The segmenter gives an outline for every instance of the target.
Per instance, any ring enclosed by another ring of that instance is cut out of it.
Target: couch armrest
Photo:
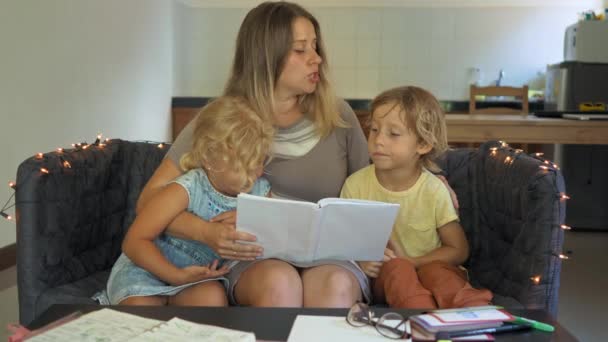
[[[529,309],[544,309],[556,316],[560,280],[561,262],[560,256],[563,243],[563,231],[561,227],[565,218],[565,202],[559,198],[565,191],[564,180],[560,170],[551,166],[546,170],[542,168],[543,161],[501,145],[499,142],[487,142],[477,150],[452,151],[442,163],[448,179],[458,195],[461,206],[460,217],[471,248],[470,258],[467,263],[473,285],[477,287],[485,287],[502,296],[512,297]]]
[[[47,153],[41,158],[32,157],[21,163],[18,169],[15,199],[17,227],[17,260],[20,318],[21,324],[27,324],[38,314],[36,304],[40,296],[47,290],[83,279],[96,273],[110,268],[119,254],[123,236],[133,219],[136,200],[141,190],[162,159],[167,148],[161,150],[154,144],[112,140],[104,146],[91,146],[87,148]],[[49,172],[41,172],[41,167]]]

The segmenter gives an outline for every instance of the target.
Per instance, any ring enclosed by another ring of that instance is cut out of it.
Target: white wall
[[[169,0],[44,0],[2,0],[0,13],[0,205],[11,196],[6,182],[15,179],[19,163],[37,152],[47,152],[59,147],[69,147],[71,143],[85,141],[92,142],[99,131],[108,137],[138,140],[168,141],[170,134],[170,104],[173,88],[173,3]],[[0,248],[15,242],[15,224],[0,218]]]
[[[535,1],[532,7],[516,1],[516,5],[509,5],[510,1],[490,1],[491,7],[482,2],[452,1],[429,1],[426,7],[422,1],[402,1],[416,6],[397,6],[398,1],[380,1],[381,7],[329,7],[320,5],[321,1],[308,0],[309,8],[320,21],[329,54],[329,62],[337,92],[345,98],[371,98],[382,90],[396,85],[413,84],[428,88],[441,99],[450,100],[467,99],[471,67],[478,67],[482,73],[481,84],[488,84],[496,79],[500,68],[505,70],[504,85],[530,84],[531,88],[540,88],[544,86],[537,73],[544,73],[547,64],[561,61],[563,53],[563,36],[566,26],[576,21],[578,13],[596,3],[592,1],[570,2]],[[227,78],[237,30],[246,12],[257,2],[252,0],[239,2],[247,8],[235,8],[234,2],[227,2],[224,9],[219,1],[191,0],[182,2],[176,16],[180,22],[176,36],[176,96],[218,96]],[[352,0],[347,2],[362,4],[374,2]]]

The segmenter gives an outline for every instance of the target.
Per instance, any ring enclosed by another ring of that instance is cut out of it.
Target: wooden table
[[[277,341],[285,341],[289,335],[294,321],[297,315],[346,316],[347,309],[283,308],[224,307],[211,308],[199,307],[175,307],[167,306],[163,307],[145,306],[111,306],[112,309],[160,320],[168,320],[174,317],[178,317],[190,321],[246,331],[253,331],[258,339]],[[496,341],[577,341],[574,336],[545,312],[541,310],[508,310],[513,314],[548,323],[555,327],[555,331],[551,333],[534,330],[501,334],[496,335]],[[47,324],[76,311],[88,312],[102,308],[102,306],[92,305],[79,305],[55,304],[31,323],[28,328],[35,329]],[[398,312],[406,317],[413,314],[418,314],[422,310],[374,308],[378,316],[390,311]],[[318,332],[322,336],[323,332]]]
[[[478,114],[474,115],[464,114],[447,114],[446,119],[449,142],[484,142],[490,140],[502,140],[508,143],[560,144],[608,144],[608,121],[596,120],[592,121],[572,120],[557,118],[540,118],[533,115],[524,116],[515,114]]]

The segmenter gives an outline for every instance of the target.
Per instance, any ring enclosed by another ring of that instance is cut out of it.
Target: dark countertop
[[[172,107],[198,108],[203,106],[212,98],[208,97],[173,97],[172,102]],[[469,101],[463,100],[439,100],[445,112],[461,112],[466,113],[469,109]],[[518,102],[514,101],[477,101],[477,108],[499,107],[516,108],[520,108]],[[370,99],[346,99],[346,100],[354,110],[365,110],[369,109]],[[529,101],[529,111],[532,112],[543,109],[544,105],[543,101]]]

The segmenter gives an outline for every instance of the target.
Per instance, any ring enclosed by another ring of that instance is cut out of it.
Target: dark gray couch
[[[19,165],[16,190],[18,286],[21,324],[27,324],[54,303],[93,303],[90,297],[104,287],[111,267],[119,254],[123,236],[133,219],[136,200],[142,188],[162,159],[168,147],[159,147],[154,143],[112,140],[105,147],[93,146],[83,149],[46,153],[42,159],[30,158]],[[461,220],[471,247],[471,255],[467,265],[473,285],[491,289],[495,294],[495,302],[509,308],[520,307],[545,309],[556,315],[560,273],[560,253],[564,236],[560,226],[564,221],[565,207],[558,197],[564,190],[564,182],[560,172],[552,169],[547,172],[539,168],[541,161],[507,148],[499,149],[494,157],[489,149],[499,144],[491,141],[475,151],[467,149],[450,151],[440,163],[459,198]],[[503,162],[508,155],[516,159],[512,164]],[[531,277],[541,276],[537,285]],[[45,167],[50,173],[40,172]]]

